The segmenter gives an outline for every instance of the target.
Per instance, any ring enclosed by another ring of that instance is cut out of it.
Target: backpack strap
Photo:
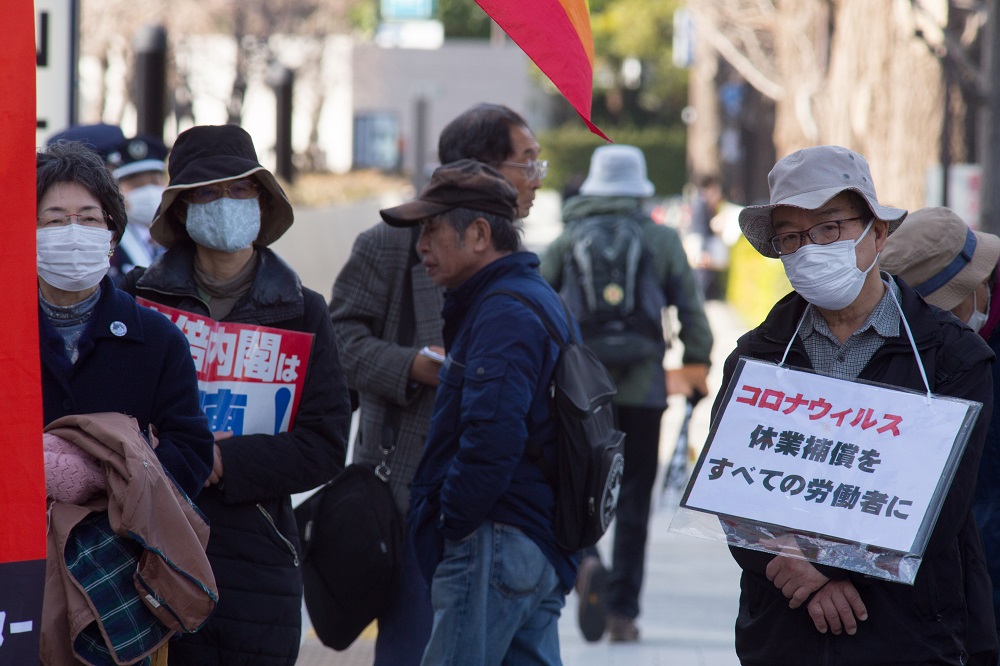
[[[405,347],[411,347],[416,336],[415,309],[412,286],[412,269],[421,261],[415,247],[420,235],[420,226],[414,226],[410,235],[410,247],[401,290],[400,319],[397,331],[396,342]],[[397,445],[403,409],[395,403],[387,401],[385,407],[385,414],[382,429],[382,439],[380,445],[382,459],[376,470],[377,476],[385,482],[391,473],[389,461]]]
[[[570,313],[564,299],[558,297],[565,313],[569,331],[569,338],[568,342],[563,342],[560,335],[556,331],[548,317],[531,301],[520,294],[504,290],[497,290],[486,295],[480,304],[490,297],[497,295],[505,295],[515,299],[524,305],[538,317],[552,339],[559,347],[561,353],[567,345],[578,341],[574,333]],[[530,461],[541,469],[547,481],[553,488],[557,488],[557,481],[556,470],[551,467],[543,457],[541,444],[529,438],[525,446],[525,452]]]
[[[550,336],[559,346],[561,351],[566,345],[575,342],[580,342],[576,338],[571,324],[572,320],[568,307],[560,295],[559,299],[564,311],[569,330],[569,341],[563,342],[561,337],[555,329],[549,319],[535,304],[525,297],[520,294],[511,291],[503,290],[497,290],[486,295],[483,299],[483,301],[495,295],[505,295],[515,299],[530,309],[540,320]]]

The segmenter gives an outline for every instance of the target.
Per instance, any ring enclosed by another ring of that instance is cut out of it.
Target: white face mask
[[[987,304],[985,312],[979,312],[977,305],[977,295],[975,291],[973,294],[974,298],[973,311],[966,323],[977,333],[982,329],[989,317],[991,293],[988,297]]]
[[[232,253],[250,247],[259,234],[261,219],[261,214],[258,199],[237,199],[223,197],[214,201],[203,204],[188,203],[186,222],[187,232],[195,242],[206,247],[227,253]]]
[[[129,191],[125,196],[129,223],[148,228],[151,224],[165,188],[159,185],[148,184]]]
[[[860,293],[867,275],[877,262],[878,254],[865,272],[858,269],[855,249],[871,228],[874,221],[870,221],[858,240],[841,240],[825,245],[810,244],[802,246],[795,253],[780,256],[787,276],[794,290],[815,306],[829,310],[840,310],[853,303]]]
[[[51,286],[70,292],[84,291],[97,285],[109,270],[113,231],[75,224],[63,225],[36,230],[38,276]]]

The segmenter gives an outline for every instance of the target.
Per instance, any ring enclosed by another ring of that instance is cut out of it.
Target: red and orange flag
[[[591,120],[594,54],[588,0],[476,0],[477,4],[496,22],[555,85],[580,115],[591,131],[606,140],[611,141]]]

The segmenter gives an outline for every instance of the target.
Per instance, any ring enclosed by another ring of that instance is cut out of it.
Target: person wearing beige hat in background
[[[931,304],[950,311],[982,336],[996,353],[1000,352],[1000,336],[997,332],[997,324],[1000,319],[1000,299],[993,298],[997,280],[997,269],[1000,258],[1000,239],[995,235],[973,230],[951,209],[932,206],[911,213],[906,224],[887,241],[882,258],[882,268],[900,277]],[[994,617],[1000,617],[1000,404],[995,397],[992,406],[984,406],[992,415],[980,464],[973,507],[973,514],[983,539],[988,567],[993,584]],[[1000,385],[1000,364],[993,363],[993,387]]]
[[[740,338],[725,364],[721,391],[713,409],[713,420],[724,403],[739,360],[744,357],[820,372],[840,379],[863,381],[992,404],[991,350],[977,335],[950,314],[926,304],[908,284],[881,271],[880,260],[889,237],[905,228],[907,211],[879,203],[867,161],[860,154],[837,145],[802,149],[781,159],[769,173],[770,203],[743,208],[739,221],[744,236],[762,256],[781,259],[794,292],[777,302],[763,323]],[[887,581],[795,557],[730,546],[732,555],[742,569],[740,606],[735,628],[737,653],[743,665],[818,664],[853,666],[884,666],[888,664],[997,664],[998,649],[982,543],[972,516],[973,491],[990,415],[980,411],[934,526],[913,585]]]
[[[909,215],[908,224],[887,240],[882,256],[881,264],[883,269],[902,278],[929,303],[951,312],[978,332],[982,330],[989,316],[992,294],[1000,252],[1000,238],[992,234],[974,231],[952,210],[942,207],[919,209]]]

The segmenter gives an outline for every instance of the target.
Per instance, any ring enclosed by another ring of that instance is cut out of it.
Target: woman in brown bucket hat
[[[221,323],[275,329],[298,332],[312,336],[308,361],[295,370],[305,375],[296,412],[267,432],[243,428],[242,415],[225,417],[221,390],[213,389],[202,397],[216,441],[214,469],[196,503],[212,524],[208,552],[221,593],[216,613],[201,631],[170,644],[170,664],[196,665],[251,663],[262,666],[293,666],[301,637],[301,549],[289,495],[321,486],[343,469],[350,418],[350,402],[324,297],[302,286],[299,276],[268,247],[293,224],[292,207],[274,176],[259,163],[250,135],[237,125],[192,127],[179,135],[168,157],[168,184],[151,227],[152,238],[168,249],[147,268],[129,273],[125,288],[141,298]],[[280,388],[271,402],[276,413]],[[232,388],[233,402],[237,393],[250,391]]]

